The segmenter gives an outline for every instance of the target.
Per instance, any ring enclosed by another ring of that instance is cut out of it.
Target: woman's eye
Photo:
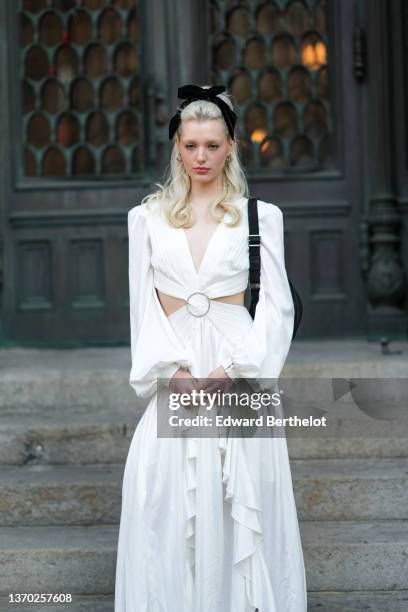
[[[194,145],[186,145],[186,148],[189,149],[194,147]]]
[[[210,145],[210,148],[217,149],[218,149],[218,145]]]

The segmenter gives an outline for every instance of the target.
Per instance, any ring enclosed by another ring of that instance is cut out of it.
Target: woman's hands
[[[229,390],[233,385],[234,381],[228,375],[225,371],[222,365],[220,365],[208,374],[200,386],[206,393],[212,393],[218,391],[225,392]]]
[[[200,390],[199,389],[198,381],[193,377],[189,371],[181,368],[179,368],[170,380],[169,384],[169,388],[170,392],[175,393],[190,393],[194,389]]]
[[[212,393],[217,391],[226,392],[233,386],[233,381],[224,370],[223,366],[220,365],[209,373],[205,379],[201,383],[187,370],[179,368],[170,380],[169,385],[170,392],[175,393],[190,393],[194,390],[200,391],[201,388],[207,393]]]

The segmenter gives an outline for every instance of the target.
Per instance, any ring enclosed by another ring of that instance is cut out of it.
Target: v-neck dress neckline
[[[196,268],[191,251],[190,246],[187,235],[183,227],[178,228],[182,233],[184,237],[184,241],[189,261],[192,269],[198,278],[202,272],[207,260],[209,252],[216,238],[220,231],[221,227],[224,223],[225,214],[224,212],[223,218],[218,224],[215,230],[211,235],[208,241],[201,260],[198,270]]]

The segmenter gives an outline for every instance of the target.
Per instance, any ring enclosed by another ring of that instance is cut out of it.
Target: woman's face
[[[227,137],[224,131],[224,125],[221,119],[210,119],[208,120],[189,120],[181,123],[181,136],[179,140],[176,136],[176,141],[182,160],[184,167],[192,182],[209,183],[221,176],[227,157],[232,152],[232,142]]]

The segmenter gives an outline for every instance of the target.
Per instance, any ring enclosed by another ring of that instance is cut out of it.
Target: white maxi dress
[[[195,270],[185,230],[167,225],[158,204],[134,206],[128,213],[130,312],[132,365],[129,382],[138,396],[150,399],[132,439],[124,471],[115,583],[115,612],[255,612],[307,612],[305,571],[288,455],[286,438],[239,438],[235,437],[157,438],[157,378],[170,378],[180,366],[188,368],[194,377],[203,378],[219,365],[231,365],[234,377],[278,379],[289,350],[293,330],[294,310],[284,262],[283,212],[275,205],[258,200],[261,241],[261,288],[254,321],[245,307],[211,299],[237,293],[247,288],[249,263],[247,198],[239,198],[236,203],[242,210],[241,224],[228,228],[229,212],[225,215],[210,239],[199,270]],[[202,312],[201,295],[193,296],[186,305],[167,317],[160,304],[155,288],[185,300],[194,292],[204,292],[210,299],[210,307],[206,316],[194,316],[194,308]]]

